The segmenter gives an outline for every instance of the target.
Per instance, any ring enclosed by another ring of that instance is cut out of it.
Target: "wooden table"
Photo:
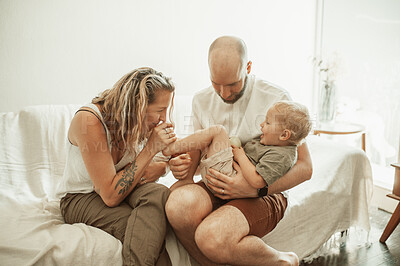
[[[339,135],[354,134],[361,133],[361,142],[362,148],[364,151],[366,150],[365,139],[366,138],[365,127],[359,124],[347,122],[319,122],[314,130],[314,135],[326,134],[333,135]]]

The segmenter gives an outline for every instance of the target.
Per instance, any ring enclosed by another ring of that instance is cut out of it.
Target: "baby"
[[[238,163],[242,171],[243,176],[251,186],[257,189],[267,187],[288,172],[295,163],[297,158],[297,146],[301,143],[311,130],[312,125],[308,111],[306,107],[298,103],[286,101],[279,101],[272,105],[268,110],[266,116],[265,121],[261,123],[261,135],[249,142],[247,142],[242,149],[239,138],[229,138],[223,126],[212,126],[206,129],[200,130],[191,135],[176,141],[163,150],[163,154],[167,156],[197,150],[203,151],[203,155],[200,161],[199,167],[203,182],[207,185],[206,174],[210,174],[208,170],[212,168],[222,173],[233,177],[236,173],[233,167],[233,159]]]

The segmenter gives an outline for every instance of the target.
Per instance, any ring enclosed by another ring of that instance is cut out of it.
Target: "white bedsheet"
[[[44,106],[28,107],[17,113],[0,113],[0,265],[122,265],[121,243],[113,237],[98,229],[82,224],[66,225],[63,221],[58,204],[54,197],[55,188],[62,175],[64,166],[66,133],[71,119],[79,105],[64,105],[60,106]],[[290,206],[281,222],[264,240],[270,245],[282,251],[294,251],[302,258],[312,253],[334,233],[354,226],[369,230],[368,204],[372,193],[372,179],[369,161],[361,150],[324,141],[312,136],[308,141],[313,161],[314,169],[313,178],[290,191]],[[166,246],[174,265],[190,265],[190,257],[176,239],[173,233],[168,232]],[[159,182],[169,185],[174,182],[170,174]]]

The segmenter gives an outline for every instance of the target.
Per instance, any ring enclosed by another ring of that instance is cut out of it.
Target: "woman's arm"
[[[167,138],[167,134],[162,134],[164,130],[170,124],[164,123],[154,128],[152,133],[147,143],[143,149],[136,157],[134,161],[130,163],[123,169],[117,173],[115,169],[113,159],[107,143],[106,133],[100,121],[92,113],[81,112],[76,115],[71,123],[69,134],[69,138],[71,142],[79,147],[87,170],[92,181],[97,191],[107,206],[112,207],[119,205],[122,201],[133,189],[138,183],[155,154],[168,144],[176,140],[176,138]]]
[[[152,159],[155,153],[145,146],[141,152],[138,155],[135,160],[130,163],[122,170],[117,173],[113,173],[113,176],[108,177],[109,181],[107,182],[102,182],[96,178],[96,181],[92,178],[93,182],[97,182],[101,182],[100,191],[99,195],[100,195],[107,206],[112,207],[118,206],[123,200],[134,188],[139,182],[145,171]]]
[[[243,148],[241,147],[232,147],[232,151],[234,156],[234,160],[238,163],[242,171],[243,176],[247,181],[253,188],[262,188],[266,186],[267,185],[265,181],[262,177],[263,176],[259,175],[256,169],[255,165],[253,165],[246,155]]]
[[[166,174],[168,165],[168,162],[162,161],[155,161],[153,159],[145,169],[143,176],[142,176],[140,184],[148,183],[157,181],[160,177]]]

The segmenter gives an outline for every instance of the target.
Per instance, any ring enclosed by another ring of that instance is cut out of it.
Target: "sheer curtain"
[[[397,160],[399,143],[400,125],[400,2],[396,0],[355,0],[351,1],[341,0],[323,0],[323,11],[321,58],[336,64],[337,70],[336,81],[337,89],[336,120],[349,121],[365,125],[367,133],[367,154],[373,164],[374,174],[374,181],[386,183],[386,187],[390,187],[393,180],[393,170],[389,165]]]

